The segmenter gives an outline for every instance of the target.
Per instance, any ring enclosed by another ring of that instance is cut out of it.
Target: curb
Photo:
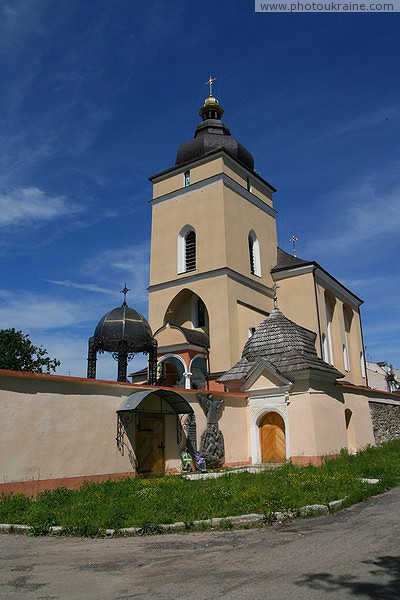
[[[300,508],[295,513],[289,512],[275,512],[271,513],[272,520],[270,521],[266,515],[254,513],[216,518],[197,520],[190,523],[178,522],[167,524],[161,524],[157,526],[157,533],[191,528],[203,525],[217,526],[224,523],[228,523],[235,525],[254,523],[271,523],[276,522],[281,523],[288,520],[293,520],[296,516],[305,517],[317,516],[334,512],[341,509],[347,497],[327,503],[328,505],[319,504],[307,505]],[[103,537],[112,537],[116,535],[128,536],[144,535],[143,529],[136,527],[129,527],[118,529],[104,529]],[[19,524],[0,524],[0,533],[28,533],[32,532],[34,528],[32,526]],[[62,526],[51,526],[48,531],[49,533],[62,534],[63,530]],[[374,484],[379,483],[379,479],[360,478],[363,483]]]
[[[227,522],[233,525],[252,524],[267,522],[265,514],[251,513],[237,516],[231,516],[199,520],[195,520],[188,525],[185,521],[159,525],[160,533],[163,531],[171,531],[206,525],[217,526]],[[318,504],[304,506],[296,511],[298,515],[302,517],[309,516],[315,516],[334,512],[342,508],[345,498],[328,503],[328,505]],[[113,537],[114,535],[133,536],[142,534],[142,529],[137,527],[130,527],[118,529],[104,529],[104,537]],[[0,524],[0,532],[7,533],[30,533],[34,528],[28,525],[14,524]],[[296,513],[278,511],[271,514],[273,520],[279,523],[296,518]],[[49,528],[49,533],[62,534],[63,528],[60,526],[53,526]]]

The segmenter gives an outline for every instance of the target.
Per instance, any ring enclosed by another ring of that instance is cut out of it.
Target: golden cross
[[[205,85],[209,85],[210,89],[210,93],[209,94],[211,98],[212,96],[212,87],[213,83],[216,79],[214,76],[214,78],[210,75],[209,79],[205,84]]]

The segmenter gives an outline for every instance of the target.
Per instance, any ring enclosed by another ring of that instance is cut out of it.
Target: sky
[[[207,90],[205,84],[210,74],[217,78],[214,91],[224,109],[224,119],[234,135],[254,154],[256,170],[279,191],[274,195],[280,247],[291,252],[290,236],[296,235],[298,257],[316,261],[366,302],[361,308],[367,359],[400,365],[399,239],[400,219],[400,14],[255,14],[253,0],[213,0],[212,4],[185,0],[140,1],[132,0],[0,0],[0,328],[14,327],[28,333],[33,343],[47,348],[49,355],[62,361],[58,374],[86,377],[87,342],[101,316],[122,302],[120,291],[126,282],[129,288],[128,303],[147,316],[147,299],[151,186],[148,177],[173,165],[178,145],[192,137]],[[116,378],[116,364],[109,355],[100,355],[97,377],[108,379]],[[145,365],[142,355],[129,365],[132,371]]]

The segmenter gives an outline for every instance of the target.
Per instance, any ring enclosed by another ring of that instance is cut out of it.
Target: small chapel
[[[26,425],[25,447],[14,458],[0,485],[0,490],[46,489],[60,484],[72,488],[88,480],[181,472],[181,452],[201,455],[209,468],[257,466],[275,463],[317,464],[346,448],[350,453],[400,436],[400,395],[368,387],[360,313],[361,299],[315,261],[289,254],[279,247],[273,196],[277,189],[256,171],[253,154],[236,139],[223,119],[224,110],[212,91],[214,79],[210,77],[208,91],[193,138],[178,147],[174,164],[149,178],[154,188],[150,202],[152,214],[148,319],[127,305],[125,284],[123,305],[113,309],[100,320],[89,341],[88,379],[0,371],[0,410],[8,427],[0,445]],[[116,382],[96,380],[96,352],[112,352],[119,363]],[[127,373],[128,361],[136,352],[147,352],[149,368]],[[18,410],[10,417],[11,397]],[[45,427],[47,438],[37,442]]]

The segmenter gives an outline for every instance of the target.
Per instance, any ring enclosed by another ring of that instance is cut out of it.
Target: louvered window
[[[251,233],[248,238],[249,249],[250,269],[251,274],[255,274],[255,270],[254,251],[254,241],[251,235]]]
[[[193,230],[188,232],[185,238],[185,271],[191,271],[196,269],[196,235]]]

